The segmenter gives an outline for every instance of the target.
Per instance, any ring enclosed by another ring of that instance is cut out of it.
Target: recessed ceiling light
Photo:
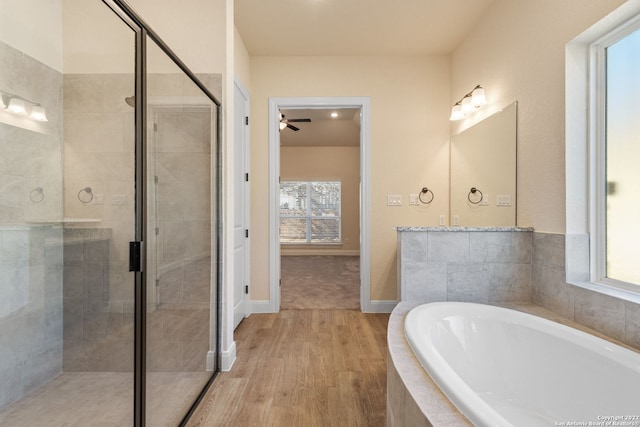
[[[336,112],[332,112],[331,115],[332,118],[336,118],[338,117],[338,113]]]

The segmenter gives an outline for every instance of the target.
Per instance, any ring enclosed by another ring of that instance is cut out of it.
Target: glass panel
[[[640,31],[637,31],[610,46],[607,50],[606,175],[606,207],[606,277],[630,283],[640,284],[640,271],[637,267],[636,243],[640,238],[640,200],[637,189],[640,178],[640,170],[637,165],[637,161],[640,157],[640,127],[637,119],[640,115],[640,105],[637,101],[640,97]]]
[[[0,424],[32,426],[57,424],[80,425],[132,425],[133,416],[133,317],[134,275],[128,271],[128,243],[134,238],[134,111],[124,100],[134,92],[135,34],[101,2],[72,0],[46,2],[27,0],[18,2],[3,2],[3,21],[17,25],[14,40],[0,40],[0,87],[4,104],[15,100],[26,106],[26,115],[3,110],[0,123],[0,379]]]
[[[286,217],[297,216],[307,216],[307,186],[305,182],[284,182],[280,184],[280,211],[281,215]]]
[[[312,216],[331,216],[340,217],[340,205],[341,207],[340,197],[341,187],[340,182],[311,182],[310,185],[311,211]]]
[[[307,225],[307,220],[304,218],[281,218],[280,227],[280,241],[283,243],[306,243]]]
[[[311,243],[340,243],[340,219],[315,219],[311,219],[311,227],[312,231],[311,238]]]
[[[147,287],[148,291],[147,312],[147,367],[146,390],[147,424],[151,426],[173,426],[178,425],[217,369],[216,346],[216,292],[212,291],[216,276],[216,248],[212,233],[212,222],[216,214],[215,151],[216,108],[200,89],[167,57],[153,41],[148,40],[147,111],[150,131],[148,137],[148,182]],[[209,82],[219,81],[219,76],[203,75],[202,80]]]

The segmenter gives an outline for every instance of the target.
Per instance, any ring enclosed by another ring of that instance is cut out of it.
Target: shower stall
[[[183,425],[219,369],[220,197],[221,75],[192,73],[134,10],[121,0],[25,0],[3,3],[3,18],[0,30],[0,370],[0,424],[8,426],[57,425],[168,426]]]

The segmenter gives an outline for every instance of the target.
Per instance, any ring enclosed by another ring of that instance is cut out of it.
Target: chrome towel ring
[[[31,201],[35,203],[39,203],[43,201],[45,196],[44,195],[43,189],[42,187],[37,187],[30,192],[29,196]]]
[[[90,203],[93,199],[94,195],[93,195],[91,187],[85,187],[79,191],[77,196],[79,200],[83,203]]]
[[[480,190],[475,187],[472,187],[469,192],[468,195],[468,200],[470,203],[475,205],[480,203],[483,199],[483,194]],[[472,194],[475,195],[477,194],[475,193],[479,193],[479,198],[477,201],[473,201],[472,198]]]
[[[429,204],[433,201],[434,197],[434,193],[429,189],[427,187],[423,187],[421,191],[418,196],[419,200],[424,204]],[[430,194],[430,198],[427,200],[422,199],[424,194],[426,198],[426,194]]]

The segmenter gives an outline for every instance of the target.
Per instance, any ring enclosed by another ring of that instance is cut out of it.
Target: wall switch
[[[454,226],[458,226],[460,225],[459,216],[460,215],[453,215],[452,220]]]
[[[387,205],[390,206],[401,206],[402,204],[402,196],[400,195],[388,195],[387,198]]]
[[[409,204],[412,205],[419,205],[419,198],[418,194],[410,194],[409,197]]]
[[[439,218],[439,225],[442,226],[446,225],[446,219],[445,215],[440,215]]]
[[[509,195],[498,195],[497,198],[497,206],[511,206],[511,196]]]
[[[94,203],[98,205],[100,205],[104,204],[104,194],[100,193],[96,193],[95,195],[94,193]]]
[[[489,206],[490,202],[490,195],[488,194],[484,194],[482,200],[479,204],[481,206]]]
[[[115,194],[112,198],[112,205],[124,206],[128,204],[128,199],[126,195],[119,194]]]

